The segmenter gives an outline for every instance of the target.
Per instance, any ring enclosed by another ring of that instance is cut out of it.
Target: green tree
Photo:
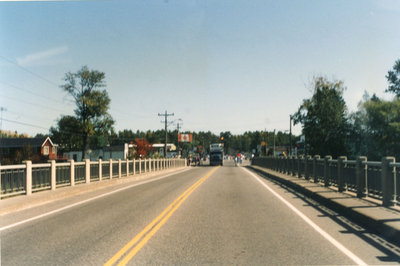
[[[386,101],[374,96],[372,98],[362,103],[359,108],[358,117],[360,125],[359,127],[359,137],[363,142],[357,154],[367,156],[369,160],[379,160],[384,156],[395,156],[396,158],[400,158],[400,109],[400,99],[397,97],[391,101]]]
[[[335,157],[347,154],[347,149],[346,140],[349,129],[348,121],[346,116],[347,108],[343,97],[344,85],[342,81],[337,81],[331,82],[322,77],[316,77],[313,82],[314,95],[309,99],[305,99],[302,104],[294,115],[294,124],[301,123],[303,128],[302,130],[305,137],[309,154],[318,154],[322,156],[331,155]]]
[[[54,143],[59,143],[59,152],[65,152],[71,151],[82,148],[82,133],[81,124],[79,120],[75,117],[71,116],[62,116],[57,122],[57,127],[50,127],[50,137]]]
[[[80,124],[80,132],[82,136],[82,158],[86,158],[86,153],[89,147],[89,136],[101,136],[112,129],[114,122],[108,111],[110,102],[110,99],[106,90],[99,90],[106,86],[105,81],[105,73],[94,70],[90,70],[85,66],[75,73],[68,72],[65,76],[65,84],[61,86],[62,89],[72,96],[76,104],[75,115]]]
[[[396,97],[400,97],[400,59],[398,59],[395,63],[393,67],[393,70],[388,71],[388,73],[386,76],[387,79],[389,83],[389,87],[386,90],[386,92],[390,92],[395,93]]]
[[[224,145],[224,152],[227,154],[231,155],[235,153],[235,152],[233,149],[233,136],[231,132],[229,131],[225,131],[227,132],[221,132],[220,135],[220,140],[216,141],[218,142],[222,142]],[[223,141],[221,141],[221,138],[223,138]]]

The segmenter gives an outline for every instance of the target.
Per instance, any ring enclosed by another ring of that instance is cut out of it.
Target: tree
[[[80,121],[76,117],[70,116],[62,116],[57,122],[57,127],[50,127],[50,136],[54,143],[59,143],[59,151],[64,152],[72,151],[78,149],[82,148],[82,130]]]
[[[349,131],[349,127],[346,115],[347,108],[343,97],[344,85],[342,81],[337,81],[331,82],[322,77],[315,77],[313,83],[314,95],[309,99],[304,99],[302,104],[294,115],[294,124],[301,123],[303,128],[302,131],[305,136],[309,154],[318,154],[322,156],[329,155],[336,157],[347,153],[346,139]]]
[[[137,159],[141,158],[142,159],[146,158],[148,153],[152,148],[152,145],[148,143],[146,139],[142,139],[136,138],[135,141],[135,149],[136,153],[135,154],[135,158]]]
[[[94,70],[89,70],[87,66],[83,66],[78,72],[74,73],[69,72],[66,74],[64,79],[66,83],[60,87],[73,97],[76,105],[75,114],[80,126],[80,131],[82,139],[82,158],[86,158],[86,154],[89,147],[89,143],[88,140],[90,136],[100,136],[111,130],[114,122],[108,111],[110,102],[110,99],[106,90],[99,90],[106,86],[104,79],[105,79],[105,73]]]
[[[355,151],[356,151],[356,155],[363,155],[367,156],[369,160],[379,160],[384,156],[394,156],[398,159],[400,156],[400,144],[399,140],[400,136],[400,99],[397,97],[391,101],[387,101],[380,99],[374,95],[373,97],[362,102],[359,106],[358,113],[354,114],[356,123],[354,124],[357,131],[356,138],[361,140],[361,143],[357,143]]]
[[[388,71],[388,75],[386,75],[386,77],[389,83],[389,87],[386,90],[386,92],[390,92],[395,93],[397,97],[400,97],[400,59],[398,59],[393,67],[393,70]]]
[[[234,152],[232,149],[233,136],[230,131],[225,131],[227,132],[221,132],[220,135],[220,141],[218,142],[222,142],[224,144],[224,152],[227,154],[234,154],[235,150]],[[222,138],[222,141],[221,140]]]

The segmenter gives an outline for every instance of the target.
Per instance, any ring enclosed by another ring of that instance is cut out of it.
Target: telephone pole
[[[158,113],[158,116],[164,116],[165,120],[165,138],[164,155],[166,159],[167,155],[167,139],[168,137],[167,138],[168,130],[167,132],[168,119],[167,121],[169,115],[170,116],[174,116],[174,113],[168,114],[166,110],[165,113],[166,114],[162,114]]]
[[[178,137],[177,135],[178,139],[177,144],[178,154],[178,158],[180,158],[181,157],[179,143],[179,133],[182,125],[182,119],[178,119],[177,127],[177,131]],[[180,121],[181,123],[179,123]]]
[[[274,132],[273,145],[273,156],[275,156],[275,131],[276,131],[274,128]]]
[[[2,117],[3,111],[7,111],[7,109],[3,107],[0,107],[0,114],[1,112],[0,117],[0,138],[2,138],[2,125],[3,119]]]
[[[290,115],[290,137],[289,142],[290,140],[289,151],[289,156],[293,155],[292,154],[292,115]]]

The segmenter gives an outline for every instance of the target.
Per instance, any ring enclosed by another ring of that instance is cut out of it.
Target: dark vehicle
[[[223,165],[223,156],[224,158],[223,148],[222,144],[211,144],[210,147],[210,164],[211,166],[218,165]]]

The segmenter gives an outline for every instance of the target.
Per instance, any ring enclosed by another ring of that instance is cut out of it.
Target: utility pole
[[[162,114],[158,113],[158,116],[164,116],[165,120],[165,138],[164,155],[165,159],[167,156],[167,139],[168,137],[167,138],[168,130],[167,132],[168,119],[167,121],[168,116],[174,116],[174,113],[170,114],[167,113],[167,111],[165,111],[165,114]]]
[[[177,128],[178,139],[177,144],[178,154],[178,158],[180,158],[181,157],[179,143],[179,133],[182,125],[182,119],[178,119]],[[179,123],[180,121],[181,123]]]
[[[3,111],[7,111],[8,110],[4,107],[0,107],[0,114],[1,112],[0,117],[0,138],[2,138],[2,123],[3,119],[2,118]]]
[[[275,131],[276,131],[274,128],[274,132],[273,145],[273,156],[275,156]]]
[[[289,132],[290,136],[290,140],[289,151],[289,156],[293,155],[292,154],[292,115],[290,115],[290,134]]]

